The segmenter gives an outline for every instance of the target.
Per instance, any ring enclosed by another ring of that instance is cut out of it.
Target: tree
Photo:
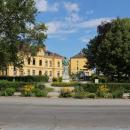
[[[112,81],[114,77],[118,77],[117,78],[119,82],[121,78],[126,77],[130,77],[130,19],[128,18],[122,19],[118,18],[116,19],[115,19],[110,22],[103,22],[97,29],[98,35],[90,41],[86,48],[83,49],[83,52],[88,60],[88,62],[86,65],[86,67],[93,69],[95,69],[96,67],[97,72],[101,72],[102,73],[106,76],[111,78]]]
[[[26,49],[24,48],[28,47],[28,48],[34,44],[35,41],[35,45],[43,44],[44,45],[42,42],[46,39],[46,35],[44,33],[46,30],[46,28],[44,24],[36,24],[35,19],[36,13],[37,11],[35,7],[35,0],[1,0],[0,3],[0,62],[0,69],[3,70],[7,69],[7,67],[10,63],[11,64],[15,67],[13,68],[21,66],[22,62],[21,56],[20,58],[18,54],[20,50],[21,51],[26,51]],[[31,26],[32,25],[35,27],[31,28]],[[28,25],[30,25],[30,29],[29,27]]]

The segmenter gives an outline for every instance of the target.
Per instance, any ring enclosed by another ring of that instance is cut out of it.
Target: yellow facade
[[[57,77],[62,77],[63,69],[62,63],[63,59],[63,57],[55,53],[53,53],[49,51],[45,50],[41,48],[42,49],[38,49],[40,50],[38,51],[36,56],[25,56],[24,59],[24,64],[22,69],[16,69],[16,71],[14,71],[14,67],[13,66],[9,66],[8,68],[7,75],[10,76],[21,76],[34,75],[32,76],[39,75],[44,75],[44,74],[48,75],[51,80],[54,77],[59,78]]]
[[[87,60],[81,52],[80,53],[70,58],[70,74],[77,74],[79,72],[83,71],[86,75],[87,76],[91,76],[92,75],[92,71],[87,69],[86,67],[85,69],[85,67]]]

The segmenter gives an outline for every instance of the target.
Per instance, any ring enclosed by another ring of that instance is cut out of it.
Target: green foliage
[[[16,88],[7,88],[1,91],[0,92],[0,96],[12,96],[16,90],[14,89]]]
[[[68,87],[66,86],[70,87],[68,86],[72,87],[70,86],[74,87],[72,86],[77,86],[81,83],[75,82],[67,82],[69,83],[61,82],[54,82],[50,85],[58,87]]]
[[[47,97],[48,92],[47,91],[46,89],[42,90],[41,90],[37,88],[34,90],[34,93],[37,98],[38,97]]]
[[[124,92],[126,93],[130,93],[130,84],[128,83],[122,84],[124,83],[104,83],[96,84],[92,83],[94,84],[79,84],[81,85],[75,88],[75,92],[76,94],[80,94],[81,92],[81,94],[85,92],[86,93],[95,93],[98,97],[109,98],[122,98],[122,96]]]
[[[96,94],[94,93],[87,93],[87,98],[96,98]]]
[[[122,78],[126,77],[128,81],[128,79],[130,76],[130,33],[130,29],[129,31],[130,25],[130,19],[128,18],[126,18],[122,19],[119,18],[115,19],[110,22],[104,22],[98,27],[97,32],[98,30],[98,35],[90,41],[88,45],[87,44],[87,48],[83,49],[83,51],[85,55],[88,60],[88,64],[86,64],[86,68],[87,67],[90,69],[96,69],[97,74],[99,74],[101,72],[112,81],[116,78],[118,82],[120,82]]]
[[[62,88],[60,92],[60,96],[58,97],[65,97],[63,98],[72,97],[72,92],[71,88],[67,87],[63,87],[65,88]]]
[[[0,80],[4,80],[13,81],[15,78],[15,81],[26,82],[48,82],[49,77],[45,75],[46,76],[26,76],[12,77],[4,76],[0,76]]]
[[[79,99],[83,99],[87,97],[87,93],[83,91],[78,91],[80,92],[76,92],[73,96],[75,98]]]
[[[55,82],[62,82],[62,77],[56,78],[57,77],[53,77],[52,81]]]
[[[1,0],[0,3],[0,48],[0,71],[1,69],[3,73],[5,71],[7,72],[8,65],[10,64],[14,66],[14,69],[22,67],[23,63],[23,57],[24,55],[22,53],[19,52],[26,52],[28,49],[30,53],[31,51],[31,47],[34,46],[38,47],[45,44],[43,44],[43,43],[47,37],[47,36],[45,33],[47,29],[45,25],[46,24],[36,24],[35,19],[36,13],[37,11],[35,5],[35,0]],[[19,53],[21,54],[19,55],[18,55]]]

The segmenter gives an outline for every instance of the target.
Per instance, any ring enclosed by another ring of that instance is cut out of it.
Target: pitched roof
[[[45,52],[45,56],[51,56],[60,58],[64,58],[64,57],[56,53],[46,50]]]
[[[85,58],[84,54],[81,52],[79,52],[79,53],[75,55],[72,57],[71,56],[71,60],[73,58]]]

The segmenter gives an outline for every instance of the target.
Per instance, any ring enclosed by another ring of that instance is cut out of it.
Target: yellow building
[[[38,51],[36,56],[33,56],[29,55],[24,57],[24,64],[22,69],[16,69],[16,71],[14,71],[14,67],[13,66],[9,66],[8,68],[7,75],[10,76],[21,76],[34,75],[32,76],[39,75],[44,75],[44,74],[48,75],[51,80],[54,77],[59,78],[57,77],[62,77],[63,69],[62,63],[63,59],[63,57],[58,54],[54,53],[42,48],[40,48],[39,51]]]
[[[87,61],[87,60],[81,51],[80,53],[79,53],[74,56],[70,58],[70,74],[77,74],[79,72],[83,71],[84,72],[86,76],[91,76],[92,75],[92,71],[87,69],[84,67]]]

